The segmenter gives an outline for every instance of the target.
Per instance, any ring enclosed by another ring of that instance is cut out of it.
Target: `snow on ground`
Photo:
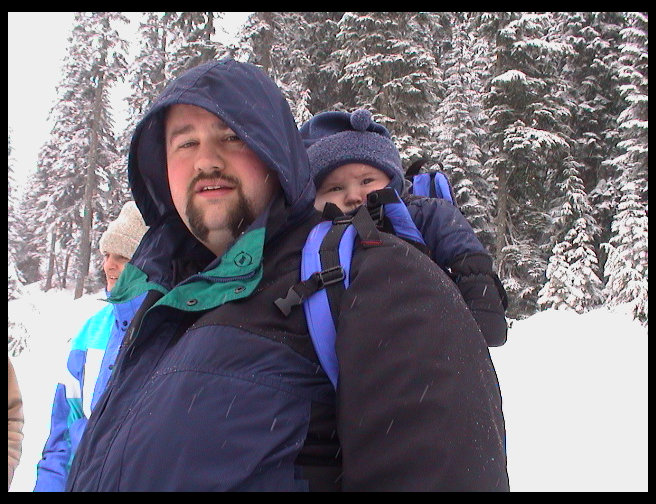
[[[571,312],[548,310],[521,321],[514,321],[507,344],[503,347],[490,349],[500,382],[507,433],[508,466],[511,490],[518,491],[648,491],[648,353],[647,330],[626,314],[600,309],[581,315]]]
[[[648,491],[648,353],[647,330],[624,313],[600,309],[581,315],[570,312],[549,310],[513,323],[506,346],[491,349],[502,392],[507,434],[508,468],[512,491]],[[25,418],[23,454],[11,487],[12,492],[31,491],[35,483],[36,466],[49,430],[50,408],[57,380],[65,365],[69,341],[88,317],[103,306],[103,292],[73,300],[72,291],[50,291],[46,294],[29,286],[22,298],[9,303],[9,320],[23,325],[29,336],[27,351],[12,359],[23,395]]]

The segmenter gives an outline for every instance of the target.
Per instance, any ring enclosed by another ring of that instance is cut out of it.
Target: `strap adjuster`
[[[312,274],[307,280],[298,283],[291,286],[284,298],[279,298],[274,301],[275,304],[285,316],[289,315],[293,307],[301,304],[307,297],[324,288],[344,280],[345,276],[345,270],[339,265]]]
[[[340,266],[336,266],[326,269],[314,274],[318,276],[320,284],[320,288],[334,284],[344,280],[345,276],[345,270]]]

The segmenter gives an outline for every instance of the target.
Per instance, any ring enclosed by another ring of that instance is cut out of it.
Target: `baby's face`
[[[321,211],[327,202],[335,203],[344,213],[350,211],[365,203],[367,195],[373,191],[385,188],[390,182],[390,178],[382,171],[369,165],[361,163],[350,163],[341,166],[332,171],[323,181],[317,192],[315,200],[315,208]]]

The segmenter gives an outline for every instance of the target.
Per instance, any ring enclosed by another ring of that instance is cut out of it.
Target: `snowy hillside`
[[[507,430],[507,443],[510,482],[512,491],[648,491],[648,353],[647,330],[624,314],[601,309],[582,315],[569,312],[547,311],[522,321],[514,321],[506,346],[490,350],[501,384]],[[73,301],[71,291],[45,292],[29,289],[21,299],[9,302],[9,320],[22,325],[28,336],[26,352],[12,359],[23,395],[26,422],[22,457],[10,491],[32,491],[35,479],[35,467],[48,434],[50,407],[58,375],[64,368],[68,342],[87,317],[102,306],[102,292]]]

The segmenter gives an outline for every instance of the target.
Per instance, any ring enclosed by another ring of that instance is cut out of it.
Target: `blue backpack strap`
[[[455,205],[456,203],[452,187],[447,177],[443,172],[438,171],[433,173],[433,186],[435,190],[436,197],[440,198],[445,199]]]
[[[393,188],[388,187],[383,189],[371,192],[367,197],[367,207],[372,218],[379,227],[385,230],[386,224],[392,229],[386,229],[391,233],[409,242],[425,246],[425,242],[410,215],[407,207]]]
[[[316,225],[309,234],[302,252],[300,282],[291,286],[285,298],[279,298],[274,302],[286,317],[294,306],[303,304],[308,330],[321,365],[335,388],[338,381],[338,365],[335,349],[336,329],[341,296],[349,284],[350,266],[356,236],[360,238],[360,244],[364,249],[381,245],[379,232],[365,207],[360,207],[355,214],[345,215],[338,212],[332,220],[324,221]]]
[[[413,176],[412,181],[412,187],[411,189],[412,193],[419,196],[430,197],[431,189],[431,173],[421,173]]]
[[[426,173],[422,173],[412,177],[412,184],[411,193],[420,196],[445,199],[457,207],[457,205],[453,189],[446,174],[440,171]]]
[[[320,363],[335,388],[337,387],[338,377],[338,364],[335,350],[336,328],[333,312],[328,297],[328,289],[320,289],[305,299],[303,307],[309,332]],[[333,227],[333,222],[324,221],[313,228],[302,251],[301,280],[305,281],[318,271],[323,270],[320,254],[320,250],[325,237]],[[344,289],[348,288],[351,258],[357,233],[354,225],[349,224],[342,235],[338,247],[339,260],[344,272],[343,279],[343,285]]]

